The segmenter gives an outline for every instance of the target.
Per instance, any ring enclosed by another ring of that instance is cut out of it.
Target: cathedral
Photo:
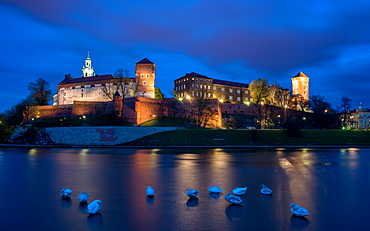
[[[105,102],[112,101],[115,93],[117,92],[124,98],[129,98],[139,96],[141,97],[154,98],[154,92],[156,72],[156,65],[146,58],[136,63],[135,77],[128,76],[124,73],[116,73],[116,75],[98,75],[95,73],[89,53],[82,68],[82,76],[78,78],[72,78],[69,74],[65,76],[64,80],[57,85],[57,92],[53,97],[53,105],[67,105],[72,104],[76,101]]]

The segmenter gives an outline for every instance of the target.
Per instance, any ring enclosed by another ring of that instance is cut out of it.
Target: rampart
[[[102,127],[54,127],[45,129],[46,132],[50,137],[54,144],[82,145],[115,145],[124,143],[128,142],[150,135],[161,132],[169,131],[179,129],[178,127],[125,127],[107,126]]]

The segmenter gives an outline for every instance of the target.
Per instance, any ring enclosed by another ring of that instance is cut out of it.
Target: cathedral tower
[[[93,70],[92,64],[92,60],[90,59],[90,55],[88,51],[88,56],[85,61],[85,65],[83,65],[82,69],[82,73],[83,73],[82,77],[90,77],[95,75],[94,68]]]
[[[294,95],[298,95],[302,96],[304,100],[308,101],[309,99],[309,77],[304,74],[305,73],[300,72],[292,78],[292,94]]]
[[[145,58],[137,63],[136,64],[136,72],[135,70],[136,76],[137,92],[137,96],[140,96],[150,98],[154,98],[154,90],[155,82],[156,68],[155,64],[146,58]]]

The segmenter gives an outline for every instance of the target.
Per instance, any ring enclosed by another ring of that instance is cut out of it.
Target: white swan
[[[225,200],[232,204],[240,204],[242,201],[240,197],[238,196],[232,195],[229,193],[225,195]]]
[[[261,187],[261,193],[267,195],[273,194],[272,193],[273,191],[266,186],[267,185],[261,184],[262,189]]]
[[[209,192],[212,193],[220,193],[224,191],[224,190],[217,186],[209,186],[208,189]]]
[[[73,191],[72,190],[67,188],[63,188],[60,192],[60,196],[64,198],[70,198],[71,195]]]
[[[186,195],[190,197],[191,198],[196,198],[199,194],[200,193],[196,190],[194,189],[190,189],[185,191]]]
[[[232,193],[239,196],[245,194],[247,190],[247,187],[243,188],[243,187],[238,188],[240,187],[236,187],[233,191],[232,189]]]
[[[306,216],[311,214],[307,211],[308,210],[300,206],[295,204],[296,203],[292,203],[290,204],[291,208],[292,209],[290,209],[292,213],[296,216]]]
[[[149,185],[146,189],[146,195],[150,197],[153,197],[154,195],[154,189],[150,186]]]
[[[88,201],[89,195],[88,193],[84,192],[82,192],[78,197],[79,202],[82,203],[86,203]]]
[[[86,211],[90,214],[95,214],[99,212],[100,212],[100,211],[102,207],[102,202],[99,200],[94,200],[94,201],[89,204],[88,203],[87,209]]]

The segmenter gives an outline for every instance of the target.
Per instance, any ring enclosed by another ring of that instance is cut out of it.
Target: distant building
[[[193,73],[188,73],[184,76],[175,80],[174,83],[176,92],[178,97],[187,98],[189,99],[197,96],[201,94],[208,94],[208,97],[212,98],[217,99],[221,102],[227,102],[238,103],[251,102],[251,98],[248,89],[249,84],[227,81],[212,78],[192,72]]]
[[[348,128],[362,130],[369,130],[370,128],[370,109],[369,109],[362,107],[361,103],[358,109],[353,110],[348,113],[344,113],[341,115],[342,121],[344,124],[343,126]]]

